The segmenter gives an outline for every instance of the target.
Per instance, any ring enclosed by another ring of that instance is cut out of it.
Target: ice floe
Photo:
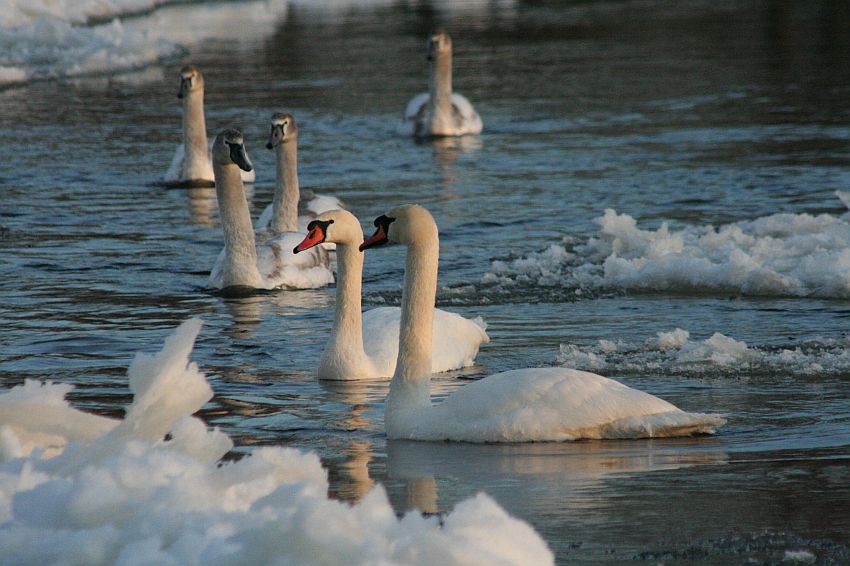
[[[64,398],[72,387],[65,384],[27,382],[0,395],[0,562],[11,564],[394,564],[552,564],[553,553],[529,525],[509,515],[483,493],[459,504],[441,520],[412,512],[398,519],[381,486],[375,487],[354,505],[329,499],[327,474],[316,454],[280,447],[259,447],[237,461],[220,461],[233,445],[226,435],[191,416],[213,396],[211,388],[190,355],[201,322],[195,319],[183,323],[157,354],[138,354],[127,372],[134,397],[123,420],[95,416],[72,408]]]
[[[485,285],[508,287],[526,286],[559,287],[578,290],[693,293],[726,293],[772,296],[810,296],[836,298],[850,298],[850,220],[847,216],[799,214],[779,214],[723,225],[688,226],[673,231],[665,221],[656,230],[640,228],[633,217],[607,208],[602,216],[594,220],[600,226],[598,234],[583,241],[571,237],[525,257],[494,261],[482,280]]]
[[[694,374],[749,374],[771,372],[806,375],[819,374],[843,374],[850,371],[850,339],[811,341],[784,347],[751,347],[747,343],[717,332],[704,339],[693,339],[687,330],[677,328],[668,332],[660,332],[642,342],[632,342],[601,340],[596,344],[584,346],[566,343],[561,344],[556,360],[562,365],[582,370],[636,373]]]
[[[252,0],[243,2],[189,3],[158,0],[85,0],[78,2],[70,0],[0,0],[0,86],[48,78],[63,78],[140,69],[181,53],[187,48],[210,37],[245,38],[244,29],[249,27],[253,32],[246,37],[257,40],[273,32],[279,19],[286,14],[287,4],[284,0]]]

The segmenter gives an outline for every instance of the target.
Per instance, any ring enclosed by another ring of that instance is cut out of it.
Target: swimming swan
[[[260,289],[284,288],[295,289],[321,287],[334,281],[326,250],[318,248],[307,254],[294,256],[292,247],[302,240],[303,234],[288,231],[281,234],[260,234],[261,241],[256,243],[240,171],[251,171],[253,167],[246,153],[242,134],[237,130],[228,129],[221,132],[215,139],[212,152],[217,199],[224,236],[224,247],[213,268],[209,280],[210,287],[221,289],[240,287]]]
[[[207,136],[204,111],[204,78],[198,68],[192,65],[187,65],[180,70],[180,85],[177,97],[182,100],[182,111],[183,142],[178,146],[170,166],[162,181],[168,185],[196,187],[201,186],[213,186],[214,178],[211,156],[212,141]],[[255,171],[241,171],[242,182],[253,183],[255,179]]]
[[[301,199],[297,167],[297,159],[298,127],[293,116],[288,113],[279,113],[272,116],[270,136],[266,148],[275,150],[276,162],[276,186],[273,201],[263,212],[255,225],[258,230],[267,228],[278,232],[285,231],[297,231],[306,232],[307,224],[318,214],[325,211],[344,208],[342,203],[334,196],[312,194],[308,199]],[[299,202],[307,208],[308,214],[298,216]]]
[[[429,82],[429,92],[420,94],[411,99],[407,105],[399,132],[405,135],[413,135],[417,137],[434,136],[459,136],[467,134],[479,134],[483,128],[482,120],[469,101],[461,95],[452,92],[452,41],[446,33],[435,33],[428,40]]]
[[[356,380],[388,378],[393,374],[397,361],[399,328],[402,310],[398,307],[380,307],[361,313],[361,285],[364,258],[358,247],[364,240],[360,221],[351,213],[343,209],[321,213],[308,227],[308,236],[292,251],[299,253],[323,242],[337,243],[337,286],[334,325],[319,364],[318,377],[324,380]],[[434,308],[432,303],[427,309],[434,311],[434,334],[436,339],[431,357],[431,370],[437,373],[472,365],[481,343],[490,342],[482,325],[457,314]]]
[[[361,245],[361,250],[389,242],[401,243],[407,247],[398,360],[386,403],[385,428],[389,438],[437,441],[443,440],[481,442],[563,441],[585,438],[633,438],[679,436],[712,432],[726,421],[720,415],[688,413],[663,400],[599,375],[567,368],[534,368],[514,370],[492,375],[464,386],[435,406],[431,404],[430,387],[433,307],[436,293],[439,247],[437,225],[429,212],[419,205],[404,205],[396,208],[375,219],[376,233]]]

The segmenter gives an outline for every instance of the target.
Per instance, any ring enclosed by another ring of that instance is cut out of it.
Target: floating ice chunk
[[[810,563],[814,563],[816,560],[816,556],[812,552],[805,550],[786,550],[783,558],[783,562]]]
[[[607,364],[604,355],[595,353],[591,351],[584,351],[576,345],[566,344],[561,344],[557,358],[558,363],[567,367],[585,370],[601,370],[606,368]]]
[[[490,285],[528,285],[605,290],[638,290],[642,291],[736,293],[748,295],[850,297],[850,216],[778,214],[717,227],[711,225],[686,227],[680,231],[672,231],[665,222],[656,230],[642,230],[633,217],[608,209],[595,222],[600,225],[600,232],[583,243],[566,242],[520,258],[495,261],[481,282]]]
[[[663,351],[680,348],[688,342],[690,334],[687,330],[677,328],[670,332],[657,332],[656,348]]]
[[[179,327],[158,354],[137,354],[128,373],[134,398],[122,421],[93,416],[74,409],[65,401],[70,385],[28,382],[0,396],[0,449],[6,458],[0,465],[0,554],[3,563],[18,564],[303,564],[553,564],[553,553],[529,525],[510,516],[484,493],[459,504],[442,522],[413,512],[398,520],[381,486],[375,487],[354,505],[328,499],[328,476],[316,454],[278,447],[259,448],[237,461],[221,463],[220,458],[233,446],[229,438],[191,415],[210,399],[213,391],[189,356],[201,322],[192,319]]]
[[[670,332],[658,332],[655,338],[633,343],[618,340],[614,351],[602,341],[595,345],[581,347],[573,344],[561,344],[556,362],[571,368],[594,371],[685,375],[690,374],[704,375],[780,373],[784,375],[796,374],[800,375],[827,374],[844,375],[850,372],[850,344],[846,339],[834,340],[808,341],[790,348],[752,347],[745,342],[717,333],[704,340],[690,340],[689,331],[678,328]]]
[[[701,343],[687,343],[682,346],[676,359],[681,362],[710,362],[721,365],[731,365],[752,360],[756,357],[748,348],[746,343],[742,341],[737,341],[720,333],[714,333],[711,337]]]

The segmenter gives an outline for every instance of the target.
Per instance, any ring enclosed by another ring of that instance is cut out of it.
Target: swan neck
[[[239,168],[233,164],[223,165],[213,162],[217,199],[224,237],[225,255],[223,270],[223,287],[241,285],[255,287],[260,287],[261,280],[257,266],[257,259],[254,235],[248,204],[244,192]]]
[[[429,100],[431,107],[432,133],[439,133],[446,128],[450,127],[452,114],[452,57],[450,52],[440,54],[432,61],[430,69]]]
[[[430,406],[430,386],[433,322],[437,281],[439,246],[438,238],[436,234],[429,238],[409,245],[406,258],[404,284],[402,300],[398,355],[396,369],[390,385],[390,393],[387,403],[387,412],[394,412],[402,407],[421,406]]]
[[[204,95],[202,91],[187,94],[183,99],[183,115],[182,119],[186,169],[189,178],[196,178],[202,175],[193,173],[206,165],[208,172],[209,154],[204,112]]]
[[[364,259],[364,254],[357,249],[357,244],[350,244],[338,243],[336,248],[337,260],[337,287],[334,323],[332,333],[332,341],[337,348],[346,348],[353,356],[365,355],[362,331],[362,274]]]
[[[298,209],[300,197],[300,191],[297,168],[297,140],[291,140],[278,145],[276,149],[276,188],[273,203],[273,217],[271,225],[272,229],[279,232],[298,232]]]

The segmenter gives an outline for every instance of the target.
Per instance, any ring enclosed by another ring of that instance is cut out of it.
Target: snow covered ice
[[[212,397],[212,390],[196,364],[188,360],[201,322],[193,318],[179,327],[155,355],[138,354],[128,370],[130,388],[134,396],[123,421],[78,412],[65,401],[70,385],[29,381],[0,395],[0,555],[3,563],[28,564],[412,564],[551,564],[554,557],[543,540],[527,524],[508,515],[484,493],[462,502],[440,522],[413,512],[398,520],[381,486],[376,486],[354,506],[327,498],[328,479],[317,455],[279,447],[258,448],[238,461],[219,463],[233,445],[228,436],[191,416]]]
[[[687,226],[680,230],[672,230],[665,221],[657,230],[641,229],[633,217],[606,208],[604,215],[594,220],[600,227],[598,234],[581,243],[569,237],[563,242],[521,258],[494,261],[482,282],[489,285],[516,286],[527,285],[597,290],[723,293],[769,296],[810,296],[832,298],[850,298],[850,220],[846,215],[776,214],[719,226]]]

